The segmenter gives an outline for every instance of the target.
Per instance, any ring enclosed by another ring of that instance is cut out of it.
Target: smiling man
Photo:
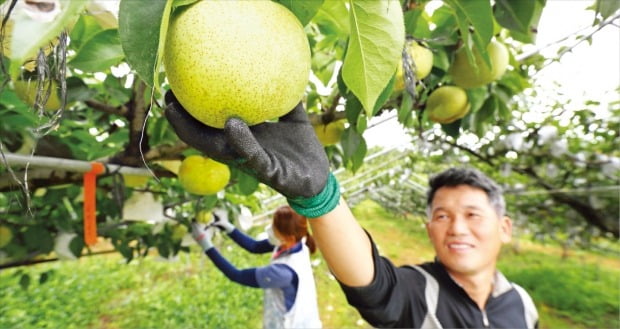
[[[537,328],[538,314],[530,296],[519,286],[508,281],[496,268],[496,262],[502,245],[511,241],[512,222],[505,214],[505,204],[500,187],[481,172],[471,169],[452,168],[439,174],[430,179],[427,201],[427,232],[436,253],[436,261],[413,266],[396,267],[386,258],[380,256],[374,243],[368,237],[368,253],[356,251],[358,263],[355,271],[351,271],[354,267],[341,266],[344,262],[335,260],[340,257],[331,253],[335,248],[321,248],[349,301],[371,325],[380,327],[463,328]],[[337,217],[332,212],[313,222],[313,230],[320,229],[321,221],[342,221],[348,211],[340,209],[343,213]],[[333,223],[322,223],[330,231],[335,231]],[[354,245],[349,240],[349,253]],[[355,225],[350,223],[352,231]]]
[[[203,125],[188,114],[172,95],[168,93],[166,117],[182,140],[217,160],[238,167],[285,196],[290,206],[298,213],[308,218],[316,242],[330,269],[339,282],[348,300],[372,326],[407,328],[535,328],[538,323],[538,314],[530,296],[519,286],[508,281],[495,267],[502,244],[511,241],[512,222],[505,214],[505,205],[500,186],[475,169],[450,169],[431,178],[427,201],[427,231],[436,252],[435,261],[413,266],[394,266],[387,258],[380,256],[371,236],[361,227],[340,195],[339,185],[334,175],[330,173],[329,162],[301,104],[277,122],[267,122],[250,127],[238,118],[229,118],[224,129],[217,129]]]

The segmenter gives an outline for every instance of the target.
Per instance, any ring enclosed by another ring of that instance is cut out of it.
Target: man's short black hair
[[[487,194],[490,203],[494,208],[499,217],[505,215],[505,202],[503,196],[503,190],[497,183],[483,173],[476,169],[470,168],[451,168],[429,178],[429,189],[427,193],[427,214],[430,214],[430,208],[436,192],[442,187],[453,187],[461,185],[466,185],[483,190]]]

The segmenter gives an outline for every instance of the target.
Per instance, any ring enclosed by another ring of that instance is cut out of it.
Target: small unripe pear
[[[37,81],[33,80],[17,80],[13,82],[15,94],[23,101],[30,106],[34,106],[36,101],[37,93]],[[46,81],[51,84],[43,86],[41,98],[45,97],[47,92],[46,88],[50,87],[50,92],[46,102],[42,105],[42,109],[50,111],[57,110],[61,107],[61,101],[58,92],[58,84],[54,81]]]
[[[212,159],[197,155],[192,155],[187,157],[183,160],[179,169],[178,177],[181,184],[186,191],[193,194],[202,195],[209,195],[214,194],[226,187],[230,179],[230,170],[227,165],[218,162]]]
[[[411,68],[415,70],[416,79],[419,80],[423,79],[430,74],[433,66],[433,54],[431,50],[423,46],[412,40],[407,43],[407,51],[413,62],[413,67]],[[401,57],[397,71],[395,80],[394,91],[400,91],[404,90],[405,86],[403,65]]]
[[[333,145],[338,143],[341,139],[343,133],[345,129],[345,120],[336,120],[338,121],[333,121],[326,124],[319,124],[313,126],[318,139],[321,144],[325,146]]]
[[[492,66],[490,68],[475,48],[473,51],[476,66],[471,65],[467,57],[466,51],[462,48],[457,51],[454,61],[449,72],[452,77],[454,84],[463,88],[473,88],[485,85],[500,78],[505,72],[509,61],[509,55],[506,46],[496,40],[492,40],[487,47],[487,51],[491,61]]]
[[[442,86],[431,93],[427,99],[426,108],[429,119],[435,122],[443,124],[451,123],[465,116],[468,112],[470,108],[467,95],[464,89],[456,86]]]

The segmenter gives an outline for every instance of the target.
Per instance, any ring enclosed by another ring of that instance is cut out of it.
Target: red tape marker
[[[105,172],[105,168],[103,164],[98,162],[91,162],[91,170],[87,172],[83,175],[83,191],[84,195],[83,200],[84,234],[84,243],[89,246],[95,244],[97,241],[96,208],[96,183],[97,175]]]

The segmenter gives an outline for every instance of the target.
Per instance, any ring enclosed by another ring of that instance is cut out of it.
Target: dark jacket
[[[483,311],[478,306],[450,276],[443,265],[438,261],[425,263],[418,266],[406,266],[396,267],[386,258],[380,256],[373,241],[372,246],[375,269],[375,279],[366,287],[349,287],[340,283],[350,305],[354,306],[365,320],[373,326],[378,327],[419,328],[534,328],[538,326],[538,316],[535,306],[530,297],[521,287],[509,281],[497,270],[493,290]]]

